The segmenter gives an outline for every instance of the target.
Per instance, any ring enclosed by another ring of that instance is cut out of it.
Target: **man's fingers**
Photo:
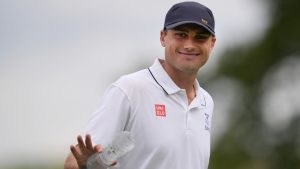
[[[82,153],[84,152],[86,148],[85,145],[85,144],[80,134],[77,138],[78,144],[79,147]]]
[[[75,158],[78,159],[80,157],[80,153],[77,151],[75,146],[71,145],[70,148],[71,151]]]
[[[91,150],[93,150],[93,147],[91,137],[89,134],[86,134],[85,143],[87,148]]]

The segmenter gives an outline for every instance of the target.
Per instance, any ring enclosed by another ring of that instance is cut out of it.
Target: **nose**
[[[196,47],[193,39],[191,38],[190,38],[186,39],[186,41],[184,43],[184,49],[188,51],[194,51]]]

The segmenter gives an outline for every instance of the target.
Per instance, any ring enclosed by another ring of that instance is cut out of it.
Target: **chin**
[[[181,71],[187,73],[197,73],[199,68],[193,68],[189,67],[187,68],[182,68]]]

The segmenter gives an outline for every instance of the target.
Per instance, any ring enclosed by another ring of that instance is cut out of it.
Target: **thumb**
[[[98,144],[99,145],[95,145],[94,147],[94,151],[102,153],[101,152],[103,151],[103,147],[102,146]]]

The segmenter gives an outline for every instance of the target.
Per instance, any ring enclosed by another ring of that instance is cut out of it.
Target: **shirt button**
[[[190,129],[186,129],[185,134],[189,135],[192,134],[192,130]]]

